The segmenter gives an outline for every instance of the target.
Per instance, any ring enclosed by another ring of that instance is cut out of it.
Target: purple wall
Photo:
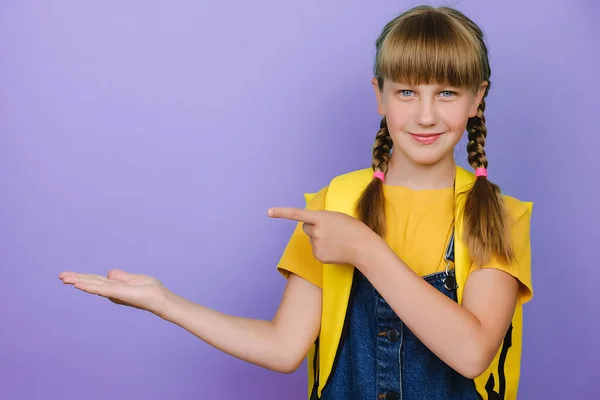
[[[35,1],[4,2],[0,7],[0,193],[0,399],[39,399],[305,399],[306,367],[291,375],[279,375],[232,358],[204,344],[186,332],[147,313],[121,307],[62,285],[56,275],[65,268],[103,274],[113,267],[155,275],[170,289],[201,304],[232,314],[268,319],[275,313],[285,283],[274,268],[294,225],[267,219],[266,208],[276,205],[303,205],[302,193],[321,188],[335,174],[370,165],[370,150],[379,120],[370,83],[374,41],[386,21],[416,1],[299,1],[127,2]],[[593,1],[464,1],[454,3],[484,27],[490,45],[493,87],[488,102],[490,176],[512,195],[536,202],[532,228],[534,299],[527,307],[520,399],[589,399],[598,397],[600,361],[598,294],[598,113],[600,102],[598,5]],[[462,147],[457,154],[463,166],[467,155]]]

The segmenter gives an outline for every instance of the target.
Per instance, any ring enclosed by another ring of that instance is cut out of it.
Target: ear
[[[473,118],[477,115],[478,109],[482,101],[488,86],[488,82],[484,81],[481,85],[480,87],[477,91],[474,98],[474,102],[470,110],[469,111],[469,118]]]
[[[382,94],[380,89],[379,88],[379,83],[377,78],[373,76],[372,81],[372,85],[374,89],[376,97],[377,105],[377,109],[378,113],[382,116],[385,116],[383,104],[382,99]]]

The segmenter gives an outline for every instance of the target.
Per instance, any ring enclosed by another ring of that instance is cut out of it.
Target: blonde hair
[[[468,88],[476,93],[484,82],[488,83],[476,116],[468,120],[466,128],[468,135],[467,151],[469,164],[475,169],[488,167],[488,160],[484,149],[487,132],[484,114],[486,97],[490,87],[490,68],[487,49],[481,29],[470,19],[457,10],[447,7],[418,6],[407,11],[387,23],[376,42],[376,53],[374,74],[378,81],[379,88],[383,90],[384,80],[414,84],[447,83],[455,87]],[[509,236],[509,221],[499,187],[484,177],[477,177],[472,187],[465,193],[466,199],[464,209],[460,211],[464,222],[463,236],[475,265],[485,265],[493,255],[503,262],[510,262],[513,256]],[[385,237],[385,203],[383,191],[383,182],[379,179],[373,179],[362,194],[356,208],[358,218],[379,235]],[[373,148],[372,169],[386,174],[393,145],[384,116],[377,132]]]

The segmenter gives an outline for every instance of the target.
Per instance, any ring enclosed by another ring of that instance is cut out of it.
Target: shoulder
[[[520,220],[527,216],[531,215],[533,203],[529,201],[524,201],[515,197],[511,196],[507,194],[503,194],[502,196],[507,211],[511,220],[515,222]],[[462,195],[466,194],[471,188],[476,179],[473,172],[459,166],[457,166],[456,180],[457,196],[461,196],[461,200],[464,201],[464,197]]]
[[[307,203],[321,199],[324,199],[329,191],[335,190],[339,190],[344,188],[358,185],[362,185],[370,181],[373,172],[371,168],[365,168],[347,172],[333,177],[330,181],[328,185],[315,192],[308,192],[304,193],[304,197]]]
[[[329,187],[330,186],[326,186],[315,192],[310,192],[304,193],[304,197],[306,205],[306,209],[311,210],[320,210],[324,209],[325,205],[325,201]]]
[[[327,208],[327,201],[337,204],[341,204],[341,199],[343,203],[350,201],[359,194],[370,181],[373,173],[372,168],[365,168],[347,172],[336,176],[331,179],[328,185],[315,192],[310,192],[304,193],[304,197],[307,209],[314,210],[321,210]]]
[[[529,218],[531,215],[533,204],[533,202],[529,202],[521,200],[512,196],[507,195],[503,195],[504,204],[512,221],[516,222],[524,218]]]
[[[358,193],[362,193],[366,186],[371,182],[373,173],[372,168],[365,168],[344,173],[333,178],[329,185],[330,191],[335,191],[336,196],[345,197],[353,197]]]

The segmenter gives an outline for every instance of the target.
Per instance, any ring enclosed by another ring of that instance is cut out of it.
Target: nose
[[[421,99],[419,103],[418,108],[416,114],[416,123],[422,126],[431,126],[437,124],[437,114],[434,102],[428,99]]]

